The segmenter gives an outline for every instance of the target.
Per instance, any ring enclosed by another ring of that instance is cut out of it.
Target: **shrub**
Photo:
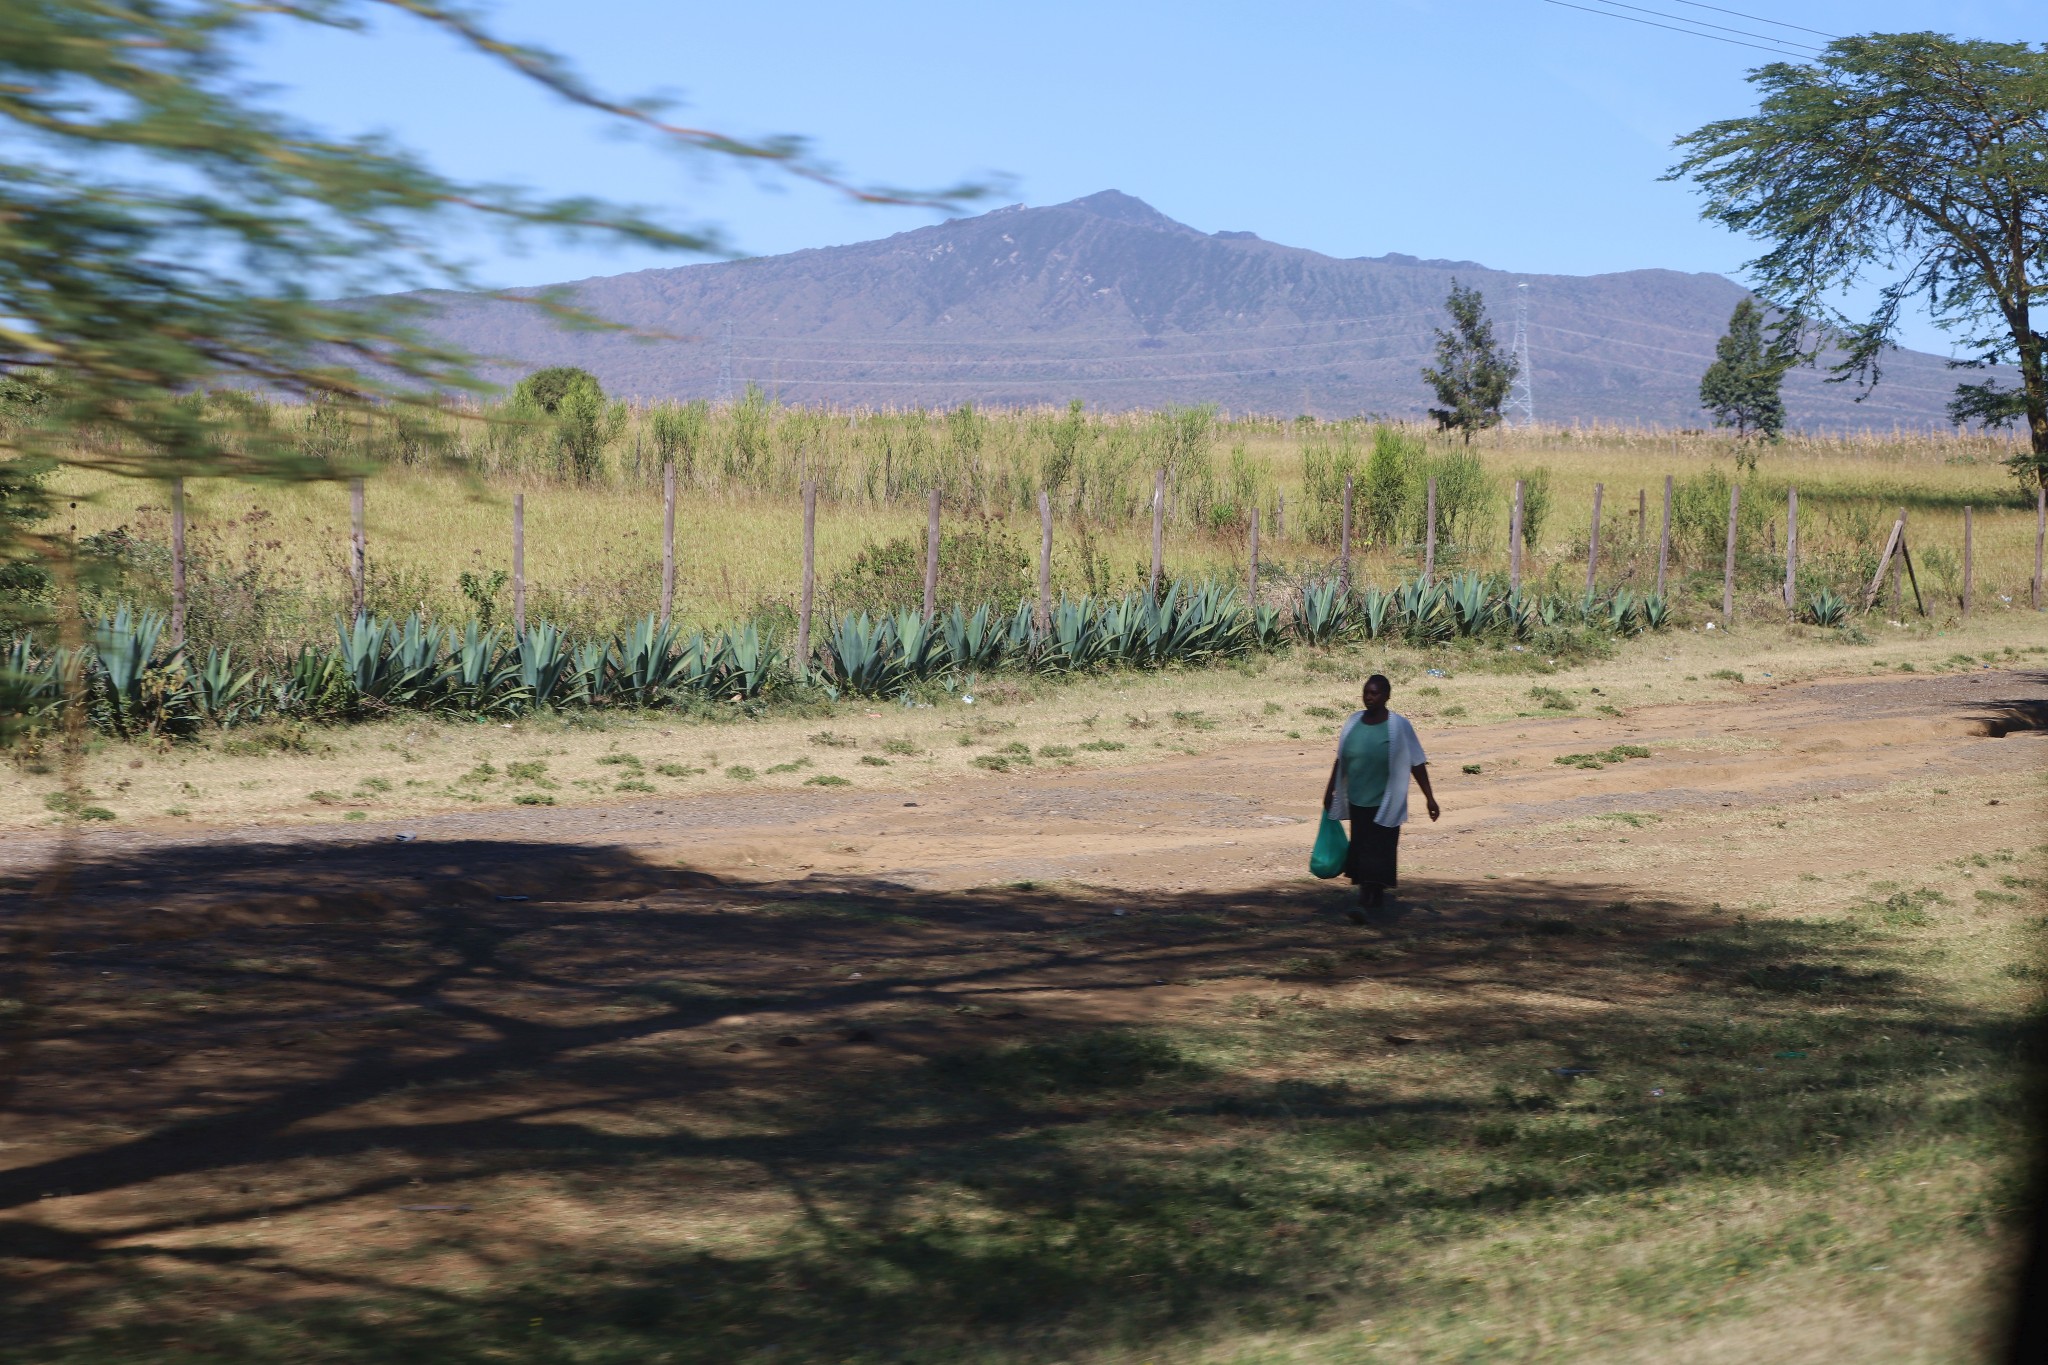
[[[942,534],[940,546],[940,597],[944,602],[1014,604],[1035,590],[1035,574],[1029,554],[1001,524],[985,517],[965,530]],[[882,613],[922,608],[926,538],[898,536],[880,544],[869,543],[832,581],[827,592],[835,612],[878,616]]]

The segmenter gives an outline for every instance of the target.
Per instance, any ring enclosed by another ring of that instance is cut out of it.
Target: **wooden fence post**
[[[1340,535],[1340,562],[1339,566],[1340,590],[1348,593],[1351,579],[1351,537],[1353,494],[1353,477],[1346,474],[1342,492]]]
[[[1156,471],[1153,505],[1152,546],[1151,569],[1148,589],[1151,600],[1157,600],[1162,569],[1163,547],[1163,526],[1165,483],[1165,471],[1163,467]]]
[[[1735,570],[1738,530],[1739,484],[1731,485],[1731,496],[1728,517],[1728,526],[1724,567],[1724,628],[1732,627],[1734,610]]]
[[[1260,525],[1260,509],[1255,506],[1251,509],[1247,605],[1255,612],[1257,605]]]
[[[170,647],[174,653],[184,648],[187,608],[186,555],[186,510],[184,480],[178,475],[171,480],[172,592],[172,606],[170,622]]]
[[[796,657],[793,661],[793,671],[798,682],[806,681],[811,671],[811,632],[815,585],[815,533],[816,481],[806,480],[802,485],[803,517],[802,569]]]
[[[1285,497],[1283,493],[1277,495],[1276,520],[1273,536],[1276,541],[1283,540],[1285,533]]]
[[[927,623],[932,620],[936,612],[941,530],[941,493],[935,488],[929,492],[928,506],[927,549],[925,561],[923,593],[923,618]],[[811,514],[807,509],[807,524]]]
[[[1042,532],[1038,579],[1039,616],[1041,630],[1049,630],[1051,623],[1051,603],[1050,590],[1053,543],[1053,519],[1048,492],[1041,491],[1038,498]]]
[[[2037,490],[2037,524],[2036,551],[2032,584],[2032,608],[2040,611],[2043,587],[2044,543],[2048,543],[2048,485]]]
[[[1971,614],[1973,595],[1973,508],[1967,504],[1963,509],[1963,576],[1961,600],[1962,615],[1966,618]]]
[[[351,480],[351,508],[352,524],[351,547],[352,603],[354,617],[362,617],[365,609],[366,543],[365,530],[365,492],[363,479],[359,477]]]
[[[1646,489],[1639,488],[1637,515],[1638,513],[1637,539],[1639,543],[1647,539],[1647,514]]]
[[[1437,480],[1432,476],[1426,481],[1425,534],[1425,547],[1421,581],[1425,586],[1432,580],[1436,553],[1437,520],[1436,516],[1437,498]]]
[[[1664,481],[1663,505],[1656,592],[1661,599],[1665,595],[1670,543],[1673,489],[1673,478],[1668,474]]]
[[[515,493],[513,500],[513,519],[512,542],[513,573],[512,580],[515,639],[523,639],[526,632],[525,606],[524,521],[524,493]]]
[[[664,631],[669,627],[672,615],[676,573],[675,550],[675,515],[676,495],[674,462],[664,462],[663,479],[663,547],[660,622]]]
[[[1863,606],[1867,610],[1875,604],[1883,588],[1886,572],[1893,567],[1893,559],[1901,547],[1906,520],[1906,512],[1902,507],[1882,551],[1876,571],[1865,593]],[[1898,592],[1895,583],[1894,606],[1896,614]]]
[[[1796,487],[1790,487],[1788,491],[1786,554],[1786,568],[1784,596],[1788,611],[1796,612],[1796,575],[1798,555],[1798,497]]]
[[[1517,479],[1514,484],[1509,533],[1510,543],[1510,581],[1511,593],[1518,593],[1521,581],[1525,480]]]
[[[1585,591],[1589,594],[1595,591],[1604,485],[1596,482],[1594,493]]]

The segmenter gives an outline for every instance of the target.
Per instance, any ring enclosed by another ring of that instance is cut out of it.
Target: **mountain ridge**
[[[1431,397],[1420,379],[1452,280],[1481,289],[1503,343],[1511,336],[1517,287],[1527,285],[1534,397],[1540,421],[1704,426],[1696,386],[1743,288],[1722,276],[1652,268],[1585,276],[1499,271],[1479,263],[1405,255],[1338,258],[1237,230],[1203,233],[1122,192],[1106,190],[1056,206],[1013,205],[861,242],[736,261],[700,263],[577,280],[561,287],[593,314],[661,339],[562,329],[532,308],[479,296],[436,292],[430,331],[491,361],[485,375],[504,382],[543,364],[578,364],[595,372],[610,391],[645,400],[712,397],[730,349],[733,384],[758,383],[788,402],[881,407],[1062,404],[1074,397],[1108,410],[1212,402],[1232,411],[1421,417]],[[1785,399],[1794,428],[1942,428],[1953,381],[1940,357],[1902,350],[1887,357],[1885,380],[1863,404],[1810,369],[1788,375]]]

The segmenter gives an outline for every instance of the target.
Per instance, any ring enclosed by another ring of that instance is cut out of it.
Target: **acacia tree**
[[[1703,375],[1700,386],[1701,405],[1711,412],[1716,425],[1734,427],[1743,446],[1738,461],[1753,469],[1757,455],[1747,444],[1752,433],[1764,440],[1776,440],[1784,425],[1785,412],[1781,394],[1782,377],[1793,361],[1784,333],[1768,343],[1764,336],[1764,313],[1748,297],[1737,303],[1724,336],[1716,344],[1716,358]]]
[[[1831,378],[1868,388],[1881,380],[1883,352],[1895,345],[1901,311],[1909,299],[1920,298],[1937,324],[1959,334],[1975,366],[2016,363],[2019,388],[1964,384],[1957,393],[1966,413],[2023,411],[2031,433],[2030,449],[2013,462],[2016,476],[2048,486],[2048,343],[2033,316],[2048,286],[2048,48],[1914,33],[1861,35],[1835,40],[1813,64],[1770,63],[1749,76],[1762,95],[1756,113],[1707,125],[1676,141],[1684,156],[1665,178],[1691,178],[1705,194],[1704,216],[1769,244],[1748,267],[1756,294],[1797,318],[1819,322],[1800,358],[1812,362],[1828,347],[1840,348]],[[1879,285],[1868,316],[1849,317],[1829,300],[1853,284]]]
[[[205,388],[250,388],[318,402],[328,414],[402,424],[441,391],[481,388],[466,357],[434,341],[423,327],[425,303],[395,291],[477,286],[441,244],[471,228],[605,238],[701,253],[723,250],[717,233],[590,197],[541,199],[515,188],[465,183],[381,139],[336,137],[264,107],[244,71],[246,50],[282,25],[358,30],[391,11],[449,32],[486,60],[678,150],[765,164],[863,201],[951,205],[981,192],[975,185],[929,194],[854,186],[812,159],[801,139],[748,140],[668,121],[656,102],[616,100],[596,92],[550,52],[500,40],[460,6],[421,0],[0,0],[0,378],[40,377],[41,400],[28,416],[0,412],[0,484],[17,504],[37,497],[34,471],[69,463],[142,478],[206,474],[320,479],[348,475],[295,437],[250,419],[248,404],[192,401]],[[61,555],[63,547],[23,532],[31,507],[0,521],[0,559]],[[499,294],[595,326],[556,295]]]
[[[1452,317],[1452,329],[1436,329],[1436,366],[1422,369],[1422,377],[1433,389],[1441,407],[1428,409],[1440,430],[1459,430],[1468,445],[1474,433],[1498,424],[1502,419],[1501,409],[1518,374],[1517,358],[1498,346],[1479,290],[1458,286],[1455,277],[1445,307]]]

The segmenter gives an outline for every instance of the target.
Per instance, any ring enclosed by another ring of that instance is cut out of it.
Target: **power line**
[[[1588,6],[1570,3],[1566,0],[1543,0],[1544,3],[1626,21],[1757,50],[1769,51],[1781,56],[1804,60],[1806,55],[1784,47],[1740,40],[1701,31],[1700,29],[1660,23],[1607,9],[1595,9]]]
[[[1675,3],[1726,14],[1776,26],[1814,34],[1833,40],[1841,36],[1812,28],[1731,10],[1721,7],[1702,3],[1698,0],[1671,0]]]
[[[1616,9],[1623,9],[1651,15],[1704,29],[1712,29],[1758,39],[1786,47],[1795,47],[1817,52],[1823,50],[1817,46],[1798,41],[1689,18],[1616,0],[1595,0],[1600,4]],[[1713,36],[1701,32],[1700,36]]]

